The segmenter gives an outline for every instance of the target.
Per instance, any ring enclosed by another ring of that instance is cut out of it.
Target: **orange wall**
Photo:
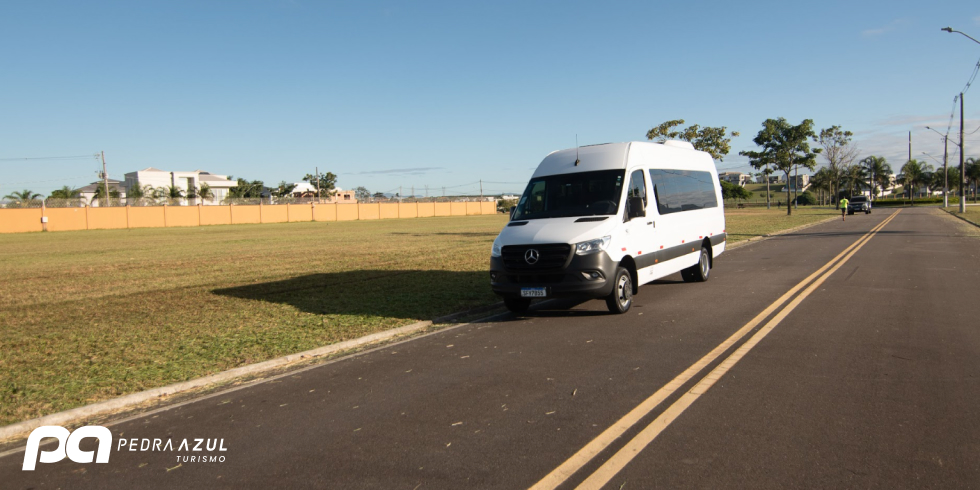
[[[48,231],[59,231],[82,230],[87,229],[86,208],[47,208],[46,212],[49,218]]]
[[[336,221],[343,221],[358,220],[358,204],[336,204]]]
[[[94,208],[88,208],[88,229],[114,229],[127,228],[127,209],[123,207],[114,207],[102,208],[96,207]]]
[[[417,203],[418,217],[430,217],[435,216],[435,203]]]
[[[42,214],[42,209],[0,209],[0,233],[13,233],[42,231],[41,220]]]
[[[380,218],[379,203],[367,203],[365,204],[356,204],[359,208],[358,214],[358,219],[363,220],[375,220]]]
[[[160,206],[156,207],[80,208],[12,209],[0,209],[0,233],[10,233],[42,231],[40,220],[43,212],[48,218],[48,231],[59,231],[100,229],[192,226],[230,224],[311,221],[339,221],[470,215],[496,215],[496,202],[453,203],[388,203],[293,205],[261,206],[255,205],[227,206]]]
[[[435,216],[449,216],[452,214],[451,209],[451,203],[435,203]]]
[[[413,218],[418,217],[418,203],[398,203],[398,218]]]
[[[197,206],[165,206],[166,218],[166,227],[179,227],[200,226],[200,212]]]
[[[260,217],[259,206],[255,205],[243,205],[239,206],[232,206],[232,224],[243,224],[260,223]]]
[[[165,227],[164,212],[164,207],[129,207],[129,219],[130,227]]]
[[[288,214],[288,218],[290,222],[309,221],[313,221],[313,213],[311,204],[287,204]]]
[[[314,221],[337,221],[338,219],[337,204],[317,204],[314,213]]]
[[[379,203],[380,215],[380,219],[393,219],[399,217],[399,203]]]
[[[287,208],[286,206],[277,205],[275,206],[261,206],[261,223],[279,223],[288,221]]]
[[[200,206],[201,221],[200,225],[212,225],[231,224],[231,206]]]

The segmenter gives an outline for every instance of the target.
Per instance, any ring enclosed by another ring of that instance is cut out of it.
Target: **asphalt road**
[[[0,458],[0,488],[530,488],[667,488],[970,488],[980,486],[980,238],[966,236],[965,226],[930,209],[915,208],[853,216],[732,250],[717,259],[709,282],[689,285],[676,276],[642,287],[631,312],[621,316],[607,315],[604,302],[544,304],[527,317],[510,317],[450,329],[111,426],[113,439],[109,463],[38,463],[35,471],[22,471],[23,451]],[[138,451],[143,438],[174,442],[174,451]],[[208,439],[226,451],[191,451],[195,438]],[[119,444],[136,437],[133,452]],[[95,448],[94,439],[85,439],[81,449]],[[209,458],[207,462],[183,460],[192,456]],[[188,450],[176,449],[187,438]]]

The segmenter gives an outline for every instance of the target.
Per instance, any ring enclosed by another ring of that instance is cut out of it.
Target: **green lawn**
[[[486,272],[491,242],[506,221],[505,215],[372,221],[221,226],[190,228],[115,230],[0,235],[0,267],[5,276],[0,291],[0,426],[137,391],[161,386],[471,308],[496,302]],[[731,210],[726,220],[731,243],[835,216],[831,209],[802,208],[788,218],[783,210]]]

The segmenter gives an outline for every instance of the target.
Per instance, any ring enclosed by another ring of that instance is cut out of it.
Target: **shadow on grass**
[[[488,272],[482,271],[391,270],[358,270],[344,272],[311,274],[283,280],[212,290],[213,294],[249,300],[289,305],[303,312],[320,315],[398,318],[428,320],[471,308],[491,304],[498,300],[490,289]]]

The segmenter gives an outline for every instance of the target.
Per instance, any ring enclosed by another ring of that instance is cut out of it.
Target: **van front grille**
[[[534,245],[519,245],[503,246],[501,253],[505,268],[509,270],[532,270],[537,271],[563,268],[569,259],[572,249],[570,244],[536,244]],[[537,250],[538,260],[530,265],[526,259],[527,253],[532,249]]]

